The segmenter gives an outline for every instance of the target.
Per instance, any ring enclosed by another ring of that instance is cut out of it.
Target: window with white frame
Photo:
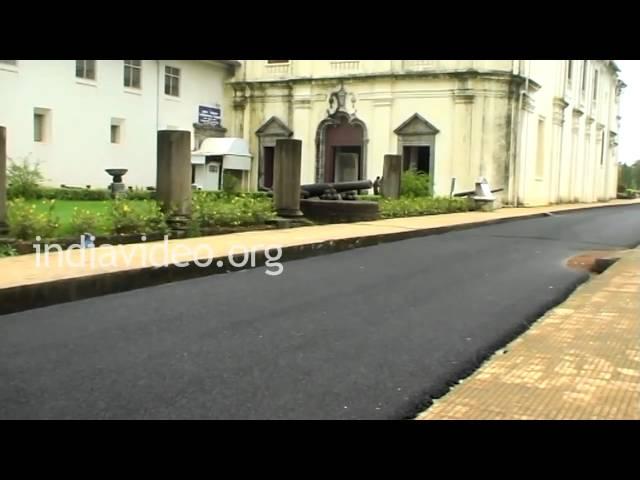
[[[170,96],[179,97],[180,95],[180,69],[175,67],[165,66],[165,94]]]
[[[142,60],[124,60],[124,86],[128,88],[132,88],[141,89],[141,80]]]
[[[96,60],[76,60],[76,77],[81,79],[96,80]]]

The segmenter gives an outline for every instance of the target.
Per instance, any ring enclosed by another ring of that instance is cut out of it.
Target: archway
[[[367,153],[367,145],[368,141],[366,125],[359,119],[343,112],[339,112],[334,115],[323,120],[318,127],[316,137],[316,183],[328,183],[366,179]]]

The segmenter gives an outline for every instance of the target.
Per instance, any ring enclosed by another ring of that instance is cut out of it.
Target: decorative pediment
[[[399,126],[394,132],[395,133],[400,136],[419,135],[433,135],[439,133],[438,129],[419,114],[416,113]]]
[[[261,136],[288,137],[293,136],[293,131],[281,120],[277,116],[273,116],[268,120],[256,131],[256,135]]]

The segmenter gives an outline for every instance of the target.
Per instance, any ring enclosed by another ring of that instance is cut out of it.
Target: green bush
[[[111,198],[110,193],[107,189],[75,189],[61,188],[41,187],[37,193],[38,198],[77,201],[97,201],[108,200]]]
[[[378,195],[368,194],[366,195],[357,195],[357,199],[363,201],[373,201],[377,202],[382,198],[381,195]]]
[[[470,209],[468,200],[463,198],[431,197],[422,197],[420,198],[401,198],[396,200],[384,199],[380,200],[380,213],[383,218],[390,218],[429,215],[460,212],[468,211]]]
[[[68,225],[65,232],[75,236],[81,235],[84,233],[95,233],[96,231],[103,230],[105,221],[104,217],[98,212],[93,211],[76,207],[75,206]]]
[[[8,199],[18,198],[67,200],[72,201],[102,201],[111,199],[111,192],[107,189],[61,188],[37,186],[33,187],[27,187],[28,197],[24,196],[25,187],[17,188],[9,188],[8,193]],[[130,200],[151,200],[155,197],[153,192],[138,188],[126,192],[126,198]]]
[[[135,188],[126,192],[126,199],[131,200],[151,200],[155,199],[155,192],[140,188]]]
[[[230,201],[234,198],[238,197],[242,198],[265,199],[269,199],[271,198],[267,192],[236,192],[214,191],[198,191],[194,192],[194,196],[205,196],[203,197],[218,199]]]
[[[9,165],[7,169],[8,193],[9,198],[19,198],[32,199],[37,198],[37,193],[40,183],[45,179],[40,169],[40,165],[37,161],[32,165],[28,157],[26,157],[17,162],[10,159]]]
[[[165,233],[168,229],[165,216],[161,210],[159,204],[154,201],[147,200],[139,201],[123,200],[113,200],[109,214],[109,219],[113,227],[113,231],[118,234],[124,234]]]
[[[429,175],[415,170],[408,170],[402,173],[401,188],[401,196],[410,198],[421,197],[432,197],[431,179]]]
[[[18,255],[18,253],[12,245],[8,244],[0,244],[0,258],[5,257],[10,257]]]
[[[203,228],[237,226],[256,225],[262,224],[275,216],[272,200],[266,196],[258,197],[249,194],[245,195],[212,195],[207,192],[194,192],[192,218],[195,228]]]
[[[33,240],[39,235],[42,239],[51,238],[59,226],[59,219],[54,216],[55,200],[42,201],[48,205],[46,212],[36,212],[36,205],[21,198],[17,198],[9,202],[8,214],[9,226],[9,233],[16,238],[22,240]]]
[[[236,193],[240,191],[241,183],[239,179],[235,176],[229,172],[225,172],[223,176],[223,188],[224,192],[229,193]]]

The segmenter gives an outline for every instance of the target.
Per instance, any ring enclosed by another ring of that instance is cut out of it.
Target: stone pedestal
[[[168,223],[173,232],[179,236],[187,231],[188,221],[191,214],[192,190],[191,182],[192,176],[191,153],[191,134],[187,131],[162,130],[158,131],[157,146],[157,199],[161,204],[163,211],[171,213]]]
[[[402,155],[385,155],[384,158],[383,175],[381,189],[381,195],[386,198],[395,199],[399,198],[401,189],[402,165]]]
[[[276,142],[274,164],[274,176],[273,195],[275,207],[277,214],[282,217],[302,217],[303,215],[300,209],[301,179],[300,181],[301,169],[301,159],[302,143],[300,140],[288,139],[278,139]]]
[[[482,199],[474,198],[473,200],[474,204],[474,208],[476,211],[491,212],[496,210],[496,204],[495,200],[487,199]]]
[[[7,217],[7,184],[6,167],[6,128],[0,126],[0,235],[4,235],[8,232]]]
[[[489,184],[485,178],[482,177],[477,180],[475,194],[473,198],[475,209],[479,211],[494,211],[495,209],[496,198],[491,191]]]
[[[112,177],[112,183],[108,186],[111,193],[111,198],[116,199],[123,198],[126,193],[126,188],[123,182],[122,177],[129,171],[126,169],[113,168],[104,170]]]

